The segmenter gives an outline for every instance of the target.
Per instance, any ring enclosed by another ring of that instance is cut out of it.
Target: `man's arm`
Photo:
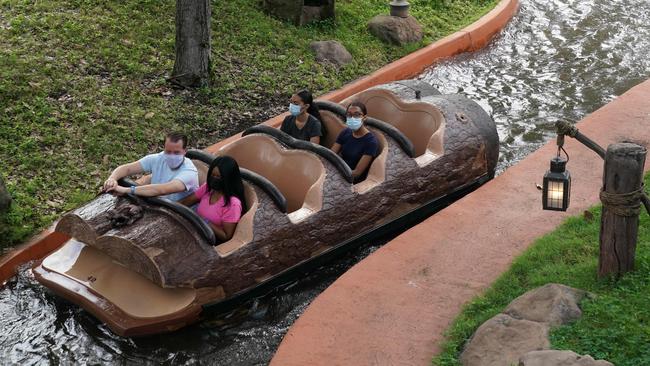
[[[136,184],[140,186],[145,185],[151,184],[152,175],[151,174],[147,174],[142,176],[135,181]]]
[[[185,184],[179,180],[175,179],[167,183],[161,184],[152,184],[141,186],[135,186],[133,193],[138,196],[149,197],[161,196],[179,192],[182,192],[186,190]],[[119,194],[131,193],[131,187],[122,187],[118,185],[112,189],[108,190],[108,192],[114,191]]]
[[[115,169],[104,183],[103,190],[107,192],[113,190],[117,185],[118,187],[117,181],[120,179],[130,175],[139,174],[144,172],[142,167],[139,161],[135,161],[130,163],[121,165]]]

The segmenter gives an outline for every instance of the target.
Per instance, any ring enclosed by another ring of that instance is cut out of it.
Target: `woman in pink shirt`
[[[178,202],[187,206],[192,206],[198,203],[196,208],[197,214],[203,218],[210,226],[214,232],[217,239],[222,242],[231,240],[239,220],[245,207],[244,189],[238,164],[234,159],[228,156],[221,156],[214,159],[210,165],[207,175],[207,181],[194,192],[194,193]]]

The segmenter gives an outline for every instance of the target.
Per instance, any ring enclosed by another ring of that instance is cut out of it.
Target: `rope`
[[[601,189],[600,194],[600,200],[607,209],[609,211],[619,216],[631,217],[632,216],[639,216],[640,210],[641,200],[645,194],[642,185],[640,188],[634,191],[626,193],[614,193],[606,192]]]
[[[557,132],[558,134],[565,135],[575,138],[578,133],[578,129],[572,124],[566,121],[558,121],[556,124]]]

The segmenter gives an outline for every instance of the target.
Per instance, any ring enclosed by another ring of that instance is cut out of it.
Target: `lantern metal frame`
[[[545,173],[543,180],[543,210],[567,211],[570,201],[571,178],[570,174],[566,169],[567,160],[558,155],[558,156],[552,159],[551,162],[550,170]]]

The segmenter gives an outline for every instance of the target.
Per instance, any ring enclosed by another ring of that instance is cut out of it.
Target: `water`
[[[530,1],[522,0],[519,14],[504,31],[499,39],[483,50],[473,54],[467,54],[444,61],[422,74],[419,78],[437,86],[442,93],[463,93],[480,104],[495,119],[501,142],[500,160],[497,168],[498,173],[538,148],[554,136],[554,124],[557,119],[579,120],[617,97],[635,85],[650,77],[650,3],[646,0],[544,0]]]
[[[434,84],[444,93],[463,93],[483,106],[496,120],[501,142],[501,156],[497,170],[502,171],[553,137],[553,124],[559,117],[577,121],[650,76],[650,3],[645,0],[612,1],[598,0],[571,1],[523,0],[520,13],[499,38],[483,51],[450,59],[423,73],[420,77]],[[90,315],[51,294],[36,283],[27,268],[0,290],[0,358],[3,364],[37,365],[46,364],[201,364],[260,365],[267,364],[286,331],[312,300],[348,268],[375,250],[382,243],[370,243],[364,247],[296,282],[285,286],[226,315],[209,318],[199,324],[172,334],[134,340],[117,337]]]

